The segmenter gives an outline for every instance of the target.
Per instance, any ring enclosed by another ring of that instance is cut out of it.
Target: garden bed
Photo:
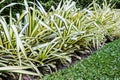
[[[76,7],[76,3],[74,1],[68,0],[59,3],[59,4],[55,9],[54,7],[50,8],[50,12],[49,10],[47,13],[38,0],[34,2],[27,2],[27,0],[24,0],[24,3],[12,3],[4,7],[0,10],[1,14],[6,8],[10,8],[9,16],[0,16],[0,76],[3,78],[8,79],[12,78],[12,80],[33,79],[41,79],[42,77],[43,76],[47,74],[52,73],[60,69],[62,69],[71,65],[77,61],[87,57],[94,51],[99,50],[104,44],[105,46],[107,42],[113,41],[115,39],[120,38],[120,11],[118,10],[113,9],[109,6],[112,6],[105,1],[104,1],[102,5],[97,4],[94,0],[87,8],[81,10],[81,9]],[[12,11],[12,6],[14,6],[18,4],[25,7],[25,9],[20,13],[16,13],[16,17],[13,16]]]

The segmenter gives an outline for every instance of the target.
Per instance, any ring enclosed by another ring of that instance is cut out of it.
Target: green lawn
[[[116,40],[102,47],[103,48],[95,52],[90,56],[88,58],[81,60],[83,61],[78,62],[70,67],[63,70],[61,70],[52,74],[53,75],[48,75],[43,78],[45,80],[120,80],[120,39],[118,40]]]

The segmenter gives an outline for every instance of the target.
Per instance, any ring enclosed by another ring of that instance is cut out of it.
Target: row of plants
[[[56,9],[57,6],[61,0],[43,0],[38,0],[44,8],[46,11],[50,11],[48,10],[52,7],[50,6],[54,6]],[[88,6],[92,1],[93,0],[72,0],[76,2],[76,5],[77,7],[82,9]],[[15,3],[22,3],[25,1],[23,0],[16,0],[18,1],[14,0],[3,0],[0,2],[4,1],[3,2],[0,6],[0,10],[2,7],[14,2]],[[12,7],[13,9],[12,13],[13,15],[17,13],[18,12],[22,12],[20,11],[24,9],[24,7],[19,5],[16,5]],[[113,7],[116,8],[120,8],[119,4],[120,6],[120,0],[106,0],[107,2],[115,6]],[[9,8],[7,8],[0,14],[2,15],[6,15],[4,14],[9,15],[8,12],[10,11]],[[96,0],[97,3],[101,5],[101,3],[105,0]],[[33,2],[36,0],[26,0],[29,1],[33,1]],[[62,0],[62,1],[66,1],[64,0]]]
[[[79,59],[81,58],[75,54],[75,50],[79,52],[79,54],[84,54],[87,52],[91,51],[91,49],[97,49],[104,45],[107,40],[112,40],[115,38],[119,38],[120,36],[120,14],[119,10],[115,10],[110,8],[111,5],[107,4],[106,0],[103,2],[102,7],[94,1],[86,8],[81,10],[82,9],[77,8],[75,2],[71,0],[67,0],[64,2],[61,1],[57,7],[57,8],[52,7],[50,11],[48,12],[47,13],[38,0],[34,3],[35,2],[29,2],[29,5],[27,1],[28,0],[24,0],[24,4],[18,3],[20,5],[25,7],[25,9],[21,12],[23,13],[16,13],[16,17],[12,17],[12,9],[11,7],[17,3],[12,3],[7,6],[8,7],[10,7],[10,11],[9,16],[0,16],[0,75],[4,78],[8,77],[12,77],[12,79],[18,79],[20,80],[24,78],[38,78],[40,79],[43,75],[48,73],[52,73],[53,70],[57,72],[57,67],[56,67],[59,62],[65,65],[69,65],[72,61],[71,57],[73,56]],[[0,10],[0,13],[6,8],[6,7],[5,7]]]

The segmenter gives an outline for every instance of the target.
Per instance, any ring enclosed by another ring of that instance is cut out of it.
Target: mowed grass
[[[80,61],[68,68],[61,70],[50,75],[47,75],[42,79],[47,80],[120,80],[120,39],[118,40],[116,40],[103,46],[101,49],[96,51],[91,55],[87,58]]]

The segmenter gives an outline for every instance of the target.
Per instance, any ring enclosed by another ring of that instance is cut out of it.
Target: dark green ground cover
[[[96,51],[91,55],[87,58],[82,60],[83,61],[80,61],[70,67],[52,74],[53,75],[48,75],[43,78],[45,80],[120,80],[120,39],[118,40],[117,40],[105,45],[99,50]]]

